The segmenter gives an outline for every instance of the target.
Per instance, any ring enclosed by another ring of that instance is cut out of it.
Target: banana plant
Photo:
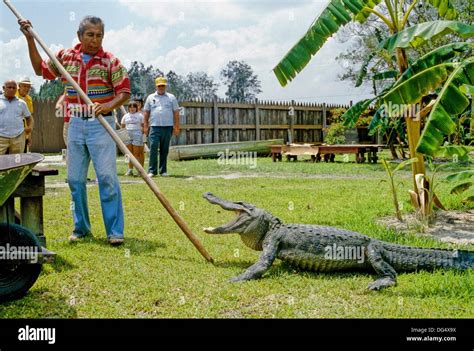
[[[331,0],[327,6],[315,20],[301,39],[294,45],[273,70],[278,80],[282,86],[287,85],[308,63],[327,41],[332,36],[343,26],[352,21],[357,21],[364,23],[370,15],[378,17],[386,26],[391,36],[381,43],[380,49],[395,53],[399,72],[402,76],[409,67],[409,61],[406,50],[410,47],[415,47],[446,35],[455,34],[464,39],[474,37],[474,27],[455,20],[457,14],[452,0],[430,0],[424,1],[436,9],[440,17],[447,20],[424,23],[408,27],[410,13],[419,1],[415,0],[406,1],[402,0]],[[412,163],[412,174],[414,189],[416,189],[415,174],[425,174],[424,160],[423,155],[416,150],[420,138],[421,128],[421,122],[408,115],[406,119],[408,142],[411,157],[417,157],[420,162]],[[444,82],[455,68],[453,66],[451,70],[439,68],[426,74],[422,77],[431,77],[430,82],[432,88]],[[399,95],[404,93],[409,94],[417,90],[421,93],[428,93],[420,78],[413,76],[409,84],[405,84],[399,91]],[[347,118],[353,113],[360,115],[378,97],[370,100],[364,100],[359,104],[353,105],[354,111],[348,111]],[[438,126],[436,120],[431,126],[426,138],[436,134]],[[413,94],[418,100],[425,94]],[[381,6],[385,6],[385,11],[380,10]],[[439,141],[439,134],[434,138]],[[434,145],[428,143],[428,147]]]
[[[382,163],[386,171],[389,178],[389,182],[390,188],[392,194],[392,198],[395,210],[396,216],[399,221],[402,221],[402,216],[400,211],[400,207],[397,194],[397,188],[395,184],[395,174],[397,173],[407,166],[415,162],[419,162],[417,158],[413,158],[402,162],[393,169],[392,169],[390,165],[385,158],[382,158]]]
[[[450,191],[451,194],[460,194],[465,192],[473,186],[474,186],[474,182],[469,179],[474,176],[474,170],[466,170],[462,171],[447,176],[445,180],[450,183],[456,184]],[[474,203],[474,194],[463,199],[462,202],[467,203]]]
[[[416,177],[416,191],[409,190],[412,204],[417,211],[417,215],[424,226],[427,227],[433,220],[435,216],[434,208],[435,204],[439,208],[445,210],[445,208],[439,205],[435,192],[436,188],[440,185],[436,178],[441,169],[447,166],[446,164],[442,164],[435,167],[432,162],[429,162],[429,166],[431,171],[431,175],[417,174]]]
[[[393,84],[376,97],[363,100],[353,105],[343,117],[349,126],[355,123],[363,112],[373,103],[381,105],[384,110],[382,115],[377,118],[372,127],[382,118],[399,118],[405,111],[399,106],[413,106],[431,91],[438,91],[437,97],[424,109],[414,116],[417,120],[428,116],[420,139],[416,146],[418,152],[426,155],[433,156],[438,152],[444,140],[444,136],[451,134],[456,130],[457,124],[452,120],[451,115],[458,115],[465,111],[469,104],[469,99],[474,83],[474,57],[471,56],[465,59],[459,59],[464,55],[472,51],[474,44],[461,42],[449,44],[435,49],[420,58],[408,67]],[[413,118],[408,119],[413,123]]]

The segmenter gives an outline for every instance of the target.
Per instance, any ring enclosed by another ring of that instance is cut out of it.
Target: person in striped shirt
[[[92,234],[88,210],[86,184],[89,165],[92,160],[98,180],[103,219],[108,240],[111,245],[121,245],[124,239],[124,220],[121,193],[116,168],[116,145],[108,133],[94,116],[100,115],[114,128],[114,118],[111,112],[125,103],[130,97],[130,83],[126,68],[110,53],[103,50],[104,24],[99,17],[87,16],[80,22],[77,34],[80,43],[73,48],[60,50],[55,56],[93,102],[93,106],[89,107],[86,102],[82,100],[77,92],[60,73],[58,69],[51,60],[43,60],[38,51],[33,37],[27,30],[32,24],[27,20],[19,20],[20,28],[27,40],[30,61],[36,74],[50,80],[60,77],[65,85],[67,105],[71,116],[68,134],[68,183],[71,191],[74,228],[69,240],[74,243]]]

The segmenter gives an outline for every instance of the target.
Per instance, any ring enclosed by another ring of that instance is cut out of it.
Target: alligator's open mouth
[[[222,209],[229,211],[234,211],[236,214],[235,218],[234,218],[229,222],[216,228],[212,227],[202,228],[205,232],[210,234],[223,233],[231,233],[233,229],[237,228],[245,219],[245,214],[250,215],[250,211],[244,207],[242,203],[235,202],[231,202],[217,197],[210,193],[206,193],[202,195],[206,200],[213,204],[219,205]]]
[[[240,219],[241,213],[243,211],[235,211],[236,215],[231,221],[227,223],[215,228],[213,227],[209,227],[203,228],[204,232],[208,233],[209,234],[224,233],[228,232],[237,225]]]

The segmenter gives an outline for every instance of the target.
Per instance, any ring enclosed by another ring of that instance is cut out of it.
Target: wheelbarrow
[[[31,213],[26,210],[27,206],[22,203],[22,217],[15,217],[14,198],[14,193],[22,184],[25,179],[31,172],[37,163],[41,162],[45,158],[40,154],[31,153],[27,154],[0,155],[0,301],[6,301],[20,298],[31,288],[36,281],[41,271],[43,263],[54,261],[55,253],[45,249],[45,240],[41,240],[27,225],[38,220],[42,223],[42,218],[32,219]],[[33,194],[36,189],[30,189]]]

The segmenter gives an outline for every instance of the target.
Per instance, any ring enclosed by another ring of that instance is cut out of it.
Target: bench
[[[378,158],[377,153],[383,145],[375,144],[376,145],[366,144],[352,144],[330,145],[304,144],[291,144],[289,145],[275,145],[271,147],[272,158],[274,162],[282,160],[282,156],[285,155],[288,161],[296,161],[298,156],[303,155],[310,155],[313,162],[320,162],[323,157],[325,162],[334,162],[335,154],[355,154],[355,161],[358,163],[363,163],[368,159],[369,163],[377,163]],[[367,153],[367,159],[365,156]]]

